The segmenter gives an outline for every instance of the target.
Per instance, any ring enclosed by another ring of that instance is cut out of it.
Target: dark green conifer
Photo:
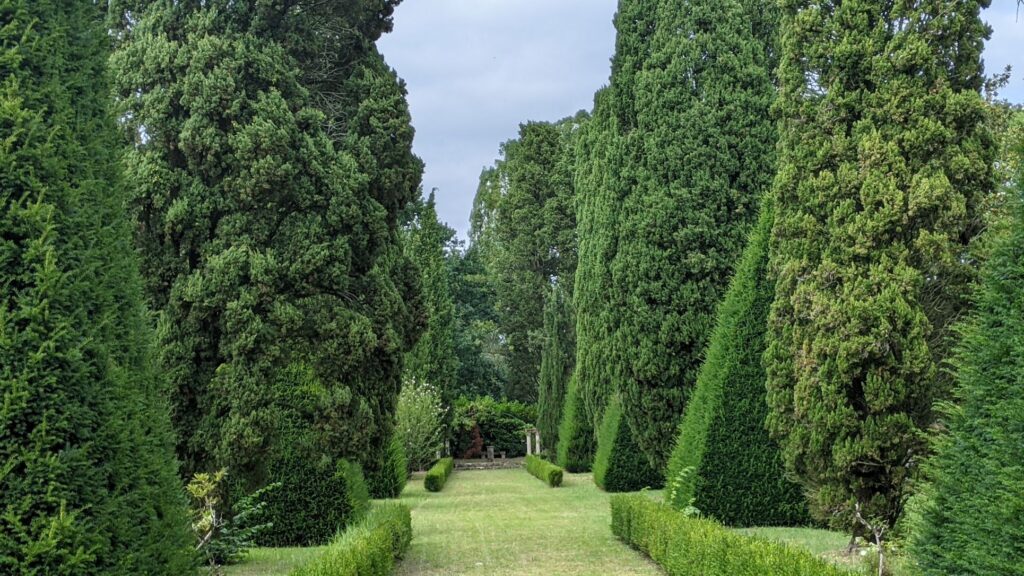
[[[543,342],[537,408],[537,427],[541,434],[542,444],[553,454],[557,454],[559,430],[565,396],[573,370],[575,351],[575,342],[574,317],[570,298],[559,283],[551,287],[546,300],[544,313]]]
[[[927,576],[947,575],[1024,574],[1024,417],[1024,166],[1018,166],[1016,191],[1008,191],[1012,215],[1008,226],[1001,233],[983,270],[981,284],[975,295],[976,311],[960,331],[961,342],[955,356],[957,383],[953,404],[945,405],[944,432],[937,442],[937,453],[929,466],[931,484],[924,490],[925,504],[911,542],[916,562]],[[1024,142],[1018,142],[1018,154],[1024,153]]]
[[[778,280],[765,343],[770,429],[781,445],[788,470],[804,485],[816,515],[842,529],[873,533],[893,528],[902,513],[910,481],[927,451],[925,432],[934,421],[933,403],[949,394],[949,382],[939,364],[948,356],[949,326],[962,309],[974,268],[966,247],[978,229],[977,206],[992,187],[993,140],[984,127],[985,106],[979,92],[984,81],[980,55],[988,30],[978,16],[985,2],[932,0],[911,3],[865,0],[822,3],[796,0],[783,3],[780,75],[781,91],[777,106],[782,131],[775,187],[776,219],[770,249],[770,273]]]
[[[388,468],[388,452],[404,354],[415,342],[420,319],[417,272],[400,247],[397,213],[416,196],[421,165],[409,151],[412,136],[403,88],[371,44],[385,28],[394,2],[297,3],[181,2],[121,0],[112,4],[119,48],[113,60],[125,126],[136,145],[128,160],[131,201],[150,299],[162,311],[161,360],[174,385],[175,423],[187,472],[227,466],[250,488],[264,483],[276,460],[296,457],[331,463],[345,456],[362,464],[370,487],[393,485],[376,477]]]
[[[192,568],[192,543],[185,513],[184,493],[178,480],[164,381],[153,362],[152,325],[142,302],[142,288],[125,210],[115,121],[110,111],[106,63],[110,47],[102,9],[95,3],[46,0],[1,0],[0,7],[0,215],[0,469],[0,574],[69,575],[185,574]]]
[[[615,360],[621,363],[620,388],[624,413],[639,447],[655,468],[663,471],[683,406],[694,384],[714,323],[715,311],[756,214],[758,199],[771,183],[776,133],[768,112],[775,93],[772,81],[774,46],[773,8],[763,2],[732,0],[662,0],[654,11],[640,17],[656,19],[646,49],[634,50],[643,65],[632,77],[613,74],[612,84],[617,100],[632,94],[634,118],[619,119],[623,137],[621,186],[625,186],[618,225],[618,242],[612,267],[615,296]],[[642,46],[647,38],[622,38],[637,33],[632,19],[625,28],[620,21],[619,45]],[[646,5],[651,2],[637,1],[622,4]],[[621,66],[628,71],[636,63]]]
[[[639,449],[625,419],[620,399],[617,394],[612,397],[604,411],[601,425],[598,431],[597,445],[593,466],[593,477],[596,485],[608,492],[627,492],[641,490],[647,488],[660,488],[663,484],[663,477],[661,472],[652,468],[649,462]]]
[[[729,526],[783,526],[806,525],[809,520],[806,502],[799,486],[786,479],[778,444],[770,439],[764,423],[768,410],[762,359],[768,311],[774,295],[774,286],[767,278],[768,243],[774,217],[770,202],[766,201],[718,312],[717,326],[713,334],[693,393],[687,404],[666,476],[666,500],[679,510],[691,506]]]

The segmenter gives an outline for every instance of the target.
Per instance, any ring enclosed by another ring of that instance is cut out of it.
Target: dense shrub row
[[[520,457],[525,455],[525,439],[524,430],[534,425],[537,418],[536,407],[513,401],[498,401],[489,397],[483,397],[471,400],[462,397],[456,402],[454,420],[453,454],[463,458],[477,458],[486,446],[492,445],[498,453],[505,452],[508,457]]]
[[[401,557],[408,548],[412,535],[410,509],[402,504],[390,502],[375,505],[363,521],[349,529],[335,539],[321,556],[292,572],[292,576],[385,576],[391,574],[396,559]]]
[[[649,556],[671,576],[725,576],[748,575],[796,576],[848,576],[847,572],[806,551],[788,547],[781,543],[742,535],[728,529],[709,519],[690,518],[666,505],[655,501],[645,495],[616,495],[611,498],[612,531],[620,539]]]
[[[333,465],[326,462],[317,462],[296,456],[292,458],[279,460],[271,469],[272,481],[280,482],[281,486],[265,495],[265,520],[271,526],[259,534],[258,543],[263,546],[304,546],[325,544],[339,532],[363,518],[369,506],[369,491],[359,465],[342,460]]]
[[[542,480],[552,487],[557,487],[561,485],[563,478],[563,469],[540,457],[535,455],[528,455],[525,460],[524,464],[528,472],[537,478]]]
[[[663,484],[662,474],[653,469],[647,458],[639,449],[624,415],[619,397],[615,394],[605,411],[598,435],[598,444],[593,466],[594,480],[599,487],[608,492],[628,492],[650,487],[659,489]]]
[[[448,478],[454,469],[454,460],[450,456],[439,460],[427,473],[424,479],[424,485],[427,490],[433,492],[438,492],[442,490]]]

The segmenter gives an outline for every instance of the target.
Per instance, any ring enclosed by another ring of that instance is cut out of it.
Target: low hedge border
[[[551,487],[557,487],[561,485],[564,473],[563,469],[535,455],[527,455],[525,459],[524,465],[527,471],[532,475],[548,484]]]
[[[424,479],[424,487],[431,492],[438,492],[442,490],[448,478],[454,469],[454,460],[450,456],[439,460],[427,473]]]
[[[291,572],[291,576],[387,576],[391,574],[397,559],[401,557],[408,548],[412,537],[411,516],[409,507],[393,501],[374,505],[364,519],[336,537],[328,546],[325,552],[315,559]]]
[[[850,573],[806,551],[777,542],[743,535],[732,531],[709,519],[688,517],[665,504],[658,502],[643,494],[615,495],[611,497],[612,531],[621,540],[647,555],[671,576],[744,576],[751,575],[798,576],[850,576]]]

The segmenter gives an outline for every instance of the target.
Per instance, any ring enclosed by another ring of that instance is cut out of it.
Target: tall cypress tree
[[[95,3],[42,0],[3,0],[0,4],[0,129],[4,143],[0,148],[0,379],[0,570],[4,574],[184,574],[192,567],[191,546],[182,491],[177,477],[164,381],[152,361],[152,331],[142,300],[138,263],[134,260],[119,168],[116,129],[110,109],[106,62],[110,46],[101,9]]]
[[[799,486],[786,478],[778,445],[770,439],[764,423],[768,410],[762,359],[768,311],[774,295],[774,285],[767,277],[768,243],[774,216],[770,201],[764,201],[757,225],[753,230],[718,313],[717,326],[710,342],[693,394],[688,402],[667,472],[667,500],[675,507],[680,509],[693,505],[703,513],[731,526],[784,526],[805,525],[809,519],[805,499]]]
[[[495,251],[490,266],[495,279],[500,326],[508,341],[510,374],[506,395],[511,399],[530,402],[536,401],[541,355],[540,341],[535,335],[543,328],[543,303],[553,278],[564,278],[569,286],[575,269],[575,214],[571,198],[573,193],[569,166],[563,159],[566,138],[558,126],[550,123],[530,122],[521,125],[519,138],[503,145],[504,160],[498,166],[503,193],[496,206],[494,228]]]
[[[419,267],[422,284],[422,295],[427,315],[426,330],[406,358],[406,373],[421,382],[427,382],[441,391],[446,406],[453,406],[456,379],[459,367],[455,346],[455,309],[451,289],[450,273],[445,257],[445,249],[455,233],[437,220],[434,192],[417,208],[405,246],[410,259]]]
[[[574,317],[570,298],[560,285],[554,285],[546,298],[544,316],[542,357],[539,378],[539,385],[537,409],[537,427],[546,446],[552,453],[557,454],[558,448],[559,429],[566,392],[573,372],[575,349]]]
[[[930,464],[931,484],[924,494],[929,495],[912,541],[913,554],[926,575],[965,574],[1020,574],[1024,566],[1024,475],[1021,471],[1024,454],[1024,256],[1024,173],[1019,173],[1017,190],[1012,193],[1013,216],[1005,236],[997,242],[983,271],[982,283],[976,294],[976,313],[961,331],[962,340],[954,360],[957,376],[956,405],[948,405],[945,419],[946,431],[937,443],[937,454]]]
[[[768,187],[773,170],[776,133],[768,113],[773,98],[774,10],[760,1],[663,0],[657,7],[654,33],[640,71],[632,77],[633,87],[615,85],[621,77],[612,76],[615,91],[634,95],[635,126],[623,125],[625,166],[629,166],[612,271],[617,314],[615,343],[622,362],[621,393],[624,413],[637,444],[656,469],[663,470],[671,448],[670,443],[690,389],[694,386],[718,305],[756,212],[757,200]],[[620,39],[620,44],[642,44],[643,39]],[[620,35],[636,33],[620,27]]]
[[[137,143],[127,162],[134,195],[131,200],[151,301],[162,310],[161,358],[173,382],[179,449],[189,472],[228,465],[249,485],[262,484],[277,461],[297,457],[308,462],[332,462],[343,456],[359,460],[372,484],[386,465],[404,353],[411,347],[417,332],[417,272],[402,252],[397,224],[397,211],[415,197],[421,166],[408,149],[411,136],[403,88],[371,45],[389,9],[373,14],[367,2],[347,11],[337,3],[166,2],[153,0],[123,0],[114,4],[120,47],[113,60],[126,128]],[[340,49],[317,67],[307,48],[346,42],[335,31],[360,30],[369,27],[350,52]]]
[[[926,452],[925,432],[933,421],[932,404],[948,392],[949,384],[938,364],[947,356],[948,326],[961,310],[972,270],[966,248],[978,225],[977,204],[992,186],[993,143],[983,124],[981,48],[989,32],[978,16],[985,1],[965,0],[814,2],[795,0],[783,3],[779,114],[781,121],[780,163],[774,187],[777,214],[770,251],[770,271],[777,280],[776,297],[770,314],[766,356],[770,429],[782,445],[786,465],[810,493],[813,511],[836,526],[859,531],[891,529],[903,511],[907,485]]]
[[[613,94],[608,87],[595,94],[593,117],[583,128],[578,139],[574,186],[576,191],[578,254],[574,300],[577,321],[576,374],[579,416],[586,416],[582,426],[566,427],[566,434],[585,434],[593,436],[608,398],[617,384],[615,372],[619,365],[612,342],[614,333],[611,267],[617,244],[617,224],[620,216],[621,194],[618,177],[621,171],[615,163],[618,159],[616,144],[620,141],[612,103]]]

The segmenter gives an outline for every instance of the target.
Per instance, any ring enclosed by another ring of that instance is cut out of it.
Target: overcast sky
[[[480,170],[494,162],[500,143],[516,136],[519,123],[529,120],[557,120],[592,106],[593,93],[608,81],[615,36],[612,20],[618,0],[407,0],[397,9],[394,31],[379,42],[389,63],[407,83],[416,137],[414,149],[425,162],[424,189],[437,188],[439,217],[466,237],[469,216]],[[984,15],[995,31],[985,53],[987,71],[991,73],[1013,64],[1015,76],[1002,95],[1013,102],[1024,103],[1024,8],[1019,23],[1016,18],[1016,0],[994,0]]]

